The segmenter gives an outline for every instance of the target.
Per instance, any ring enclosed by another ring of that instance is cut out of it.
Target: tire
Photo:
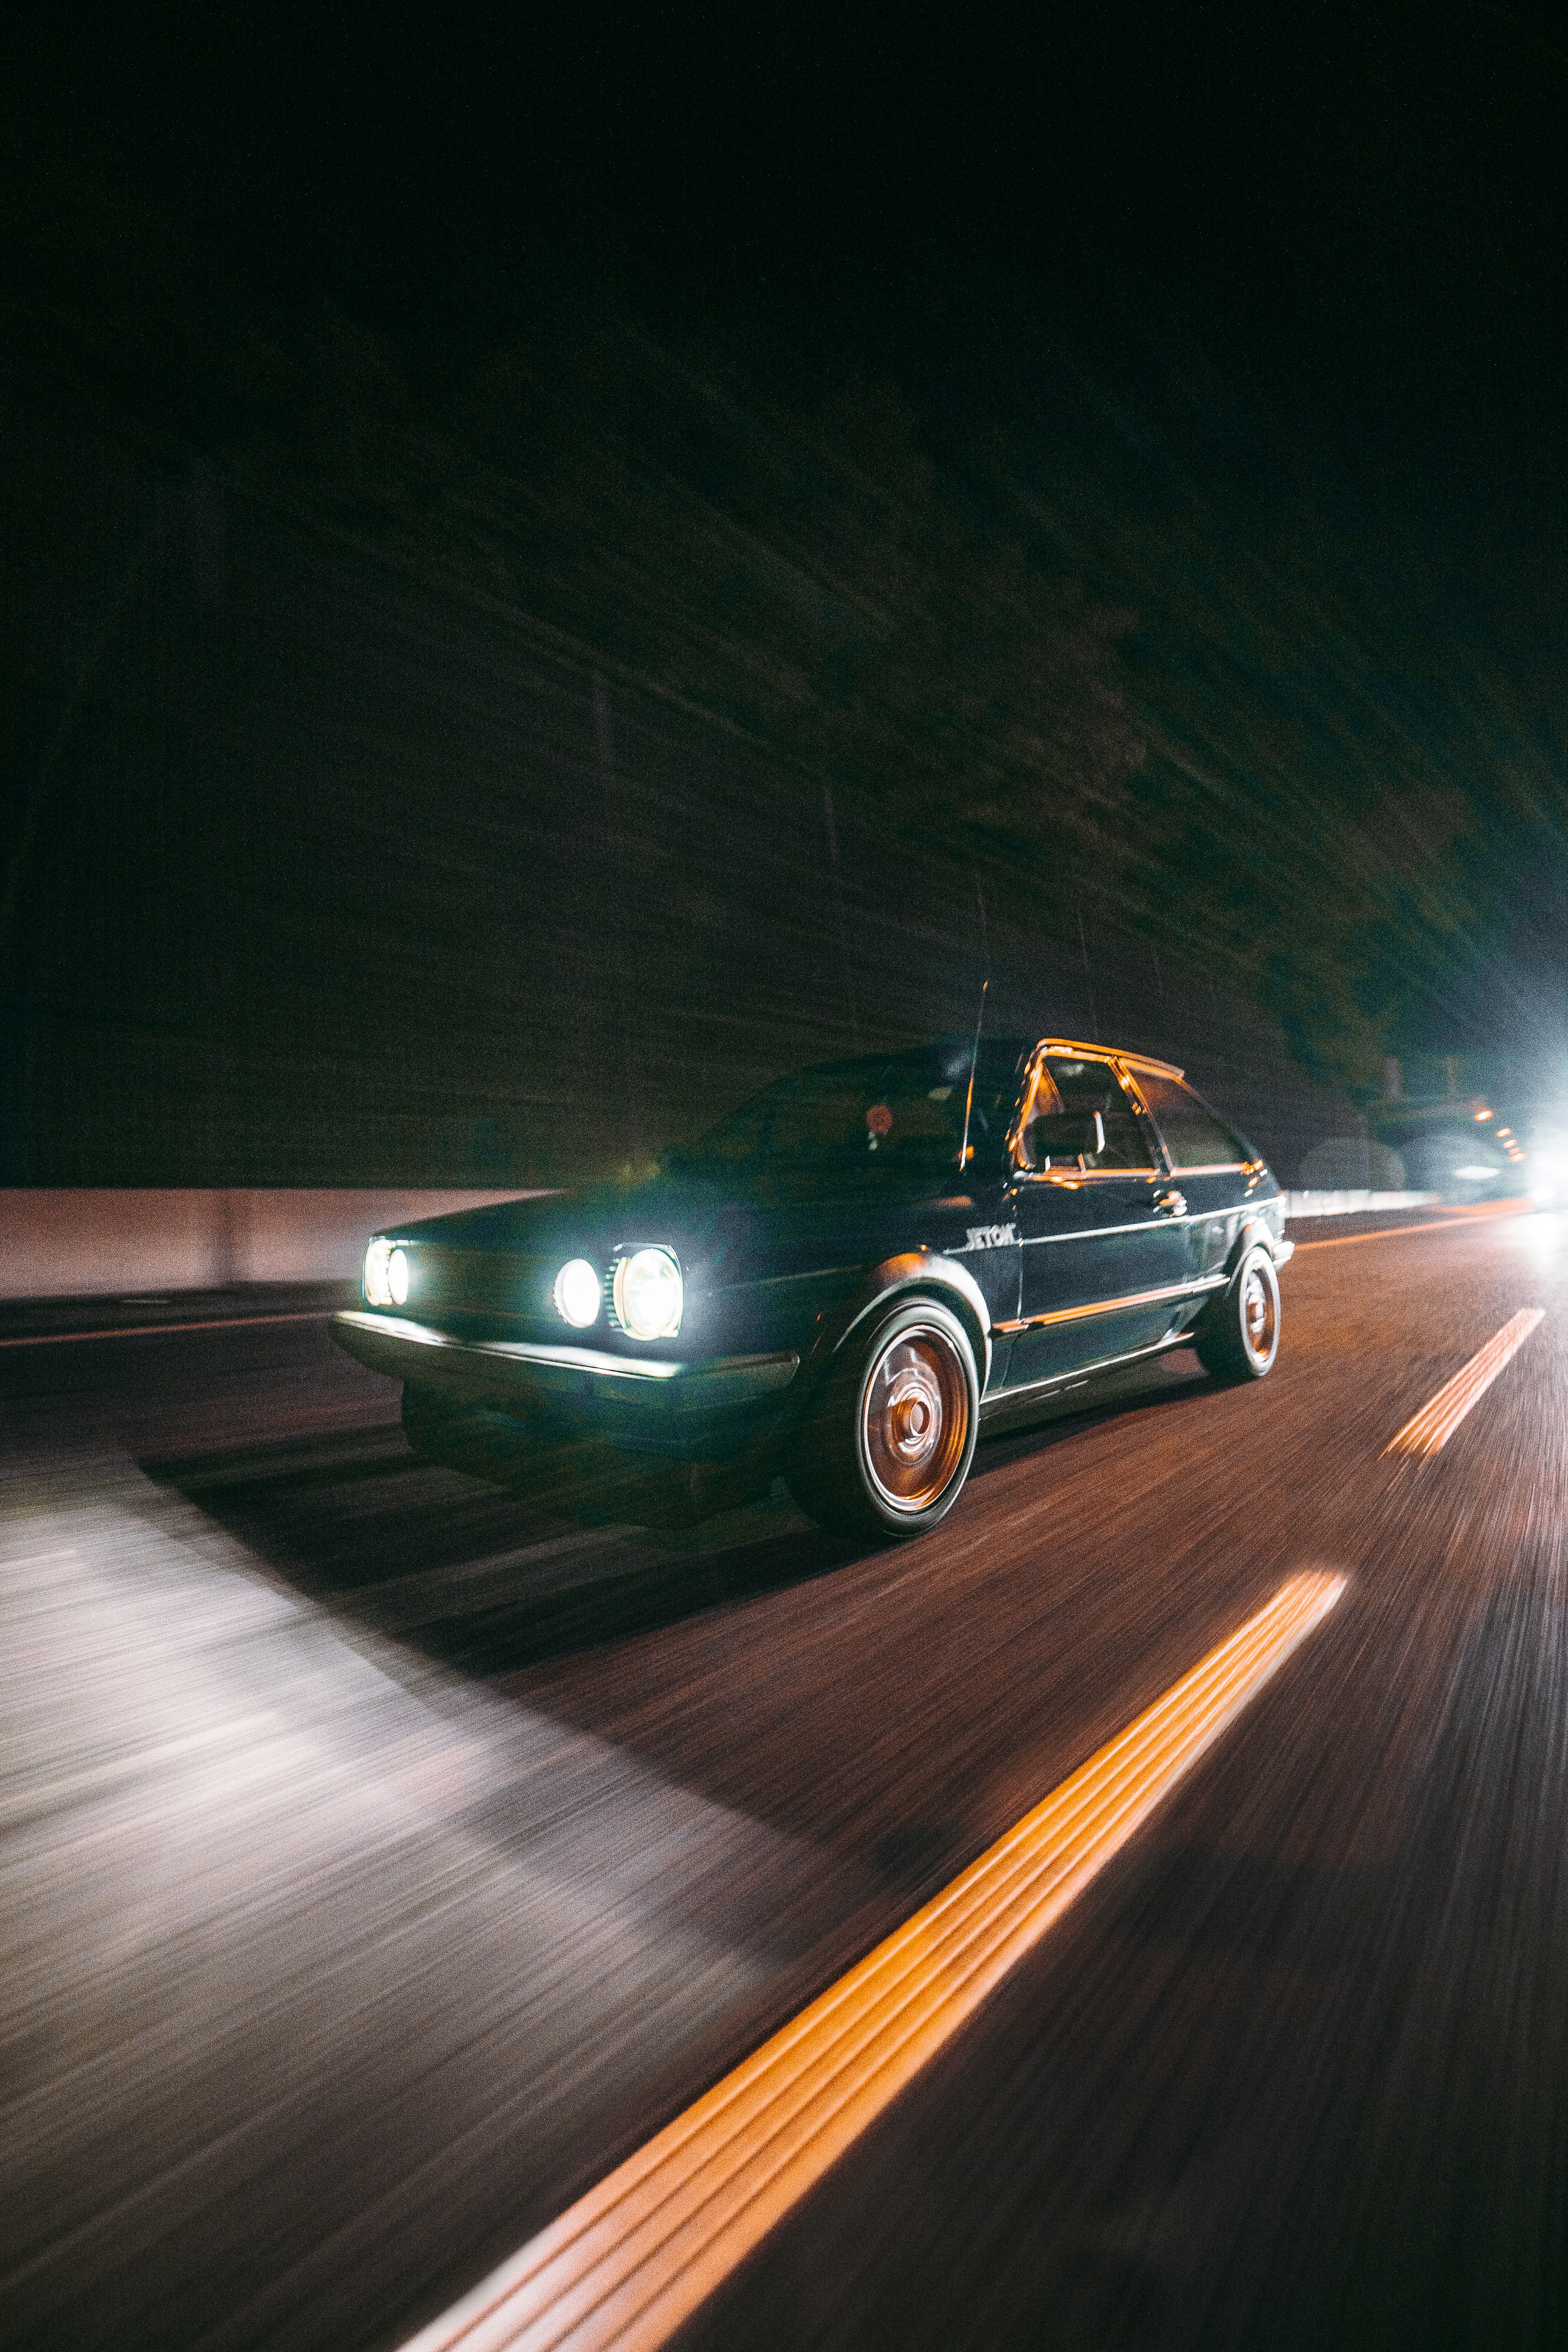
[[[1259,1244],[1247,1251],[1229,1286],[1207,1311],[1194,1333],[1196,1350],[1205,1368],[1217,1379],[1236,1381],[1262,1379],[1271,1370],[1278,1350],[1280,1324],[1279,1296],[1276,1271],[1269,1253]]]
[[[979,1385],[973,1346],[958,1317],[934,1301],[921,1299],[900,1306],[877,1318],[868,1332],[850,1337],[827,1376],[786,1468],[787,1482],[799,1506],[826,1529],[861,1538],[895,1541],[922,1534],[943,1519],[963,1489],[972,1462],[978,1427]]]

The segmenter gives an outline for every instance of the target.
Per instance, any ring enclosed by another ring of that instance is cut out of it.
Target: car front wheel
[[[865,1336],[847,1341],[799,1440],[787,1473],[790,1488],[803,1508],[826,1528],[862,1538],[900,1539],[922,1533],[942,1519],[963,1489],[973,1458],[978,1423],[979,1385],[973,1348],[959,1318],[936,1302],[921,1300],[896,1308],[877,1320]]]
[[[1195,1349],[1204,1366],[1215,1377],[1230,1381],[1258,1380],[1267,1375],[1275,1361],[1279,1338],[1279,1296],[1276,1270],[1268,1252],[1259,1245],[1247,1251],[1229,1286],[1208,1310],[1194,1332]]]

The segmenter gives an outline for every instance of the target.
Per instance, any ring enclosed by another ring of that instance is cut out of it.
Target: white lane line
[[[88,1331],[76,1330],[0,1339],[0,1349],[91,1341],[135,1336],[145,1336],[328,1319],[337,1310],[327,1307],[318,1309],[138,1327],[115,1327]]]
[[[1543,1318],[1544,1310],[1537,1307],[1519,1311],[1397,1432],[1383,1451],[1426,1455],[1436,1452]]]
[[[405,2348],[413,2352],[650,2352],[664,2343],[917,2074],[1063,1913],[1341,1597],[1342,1576],[1300,1574],[828,1991]]]

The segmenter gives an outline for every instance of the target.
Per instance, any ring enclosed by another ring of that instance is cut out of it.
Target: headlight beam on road
[[[1346,1579],[1332,1573],[1301,1573],[845,1977],[407,2347],[415,2352],[648,2352],[664,2344],[913,2079],[1060,1916],[1340,1599]]]

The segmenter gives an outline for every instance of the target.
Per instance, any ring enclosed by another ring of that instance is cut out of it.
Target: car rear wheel
[[[802,1507],[826,1528],[861,1538],[897,1539],[919,1535],[940,1522],[958,1497],[971,1467],[978,1423],[978,1381],[973,1348],[959,1318],[936,1302],[921,1300],[896,1308],[877,1320],[866,1336],[848,1341],[825,1383],[787,1470],[788,1484]]]
[[[1247,1251],[1229,1286],[1205,1314],[1194,1335],[1199,1359],[1213,1376],[1229,1381],[1258,1380],[1266,1376],[1274,1363],[1279,1339],[1279,1297],[1276,1270],[1268,1252],[1260,1245]]]

